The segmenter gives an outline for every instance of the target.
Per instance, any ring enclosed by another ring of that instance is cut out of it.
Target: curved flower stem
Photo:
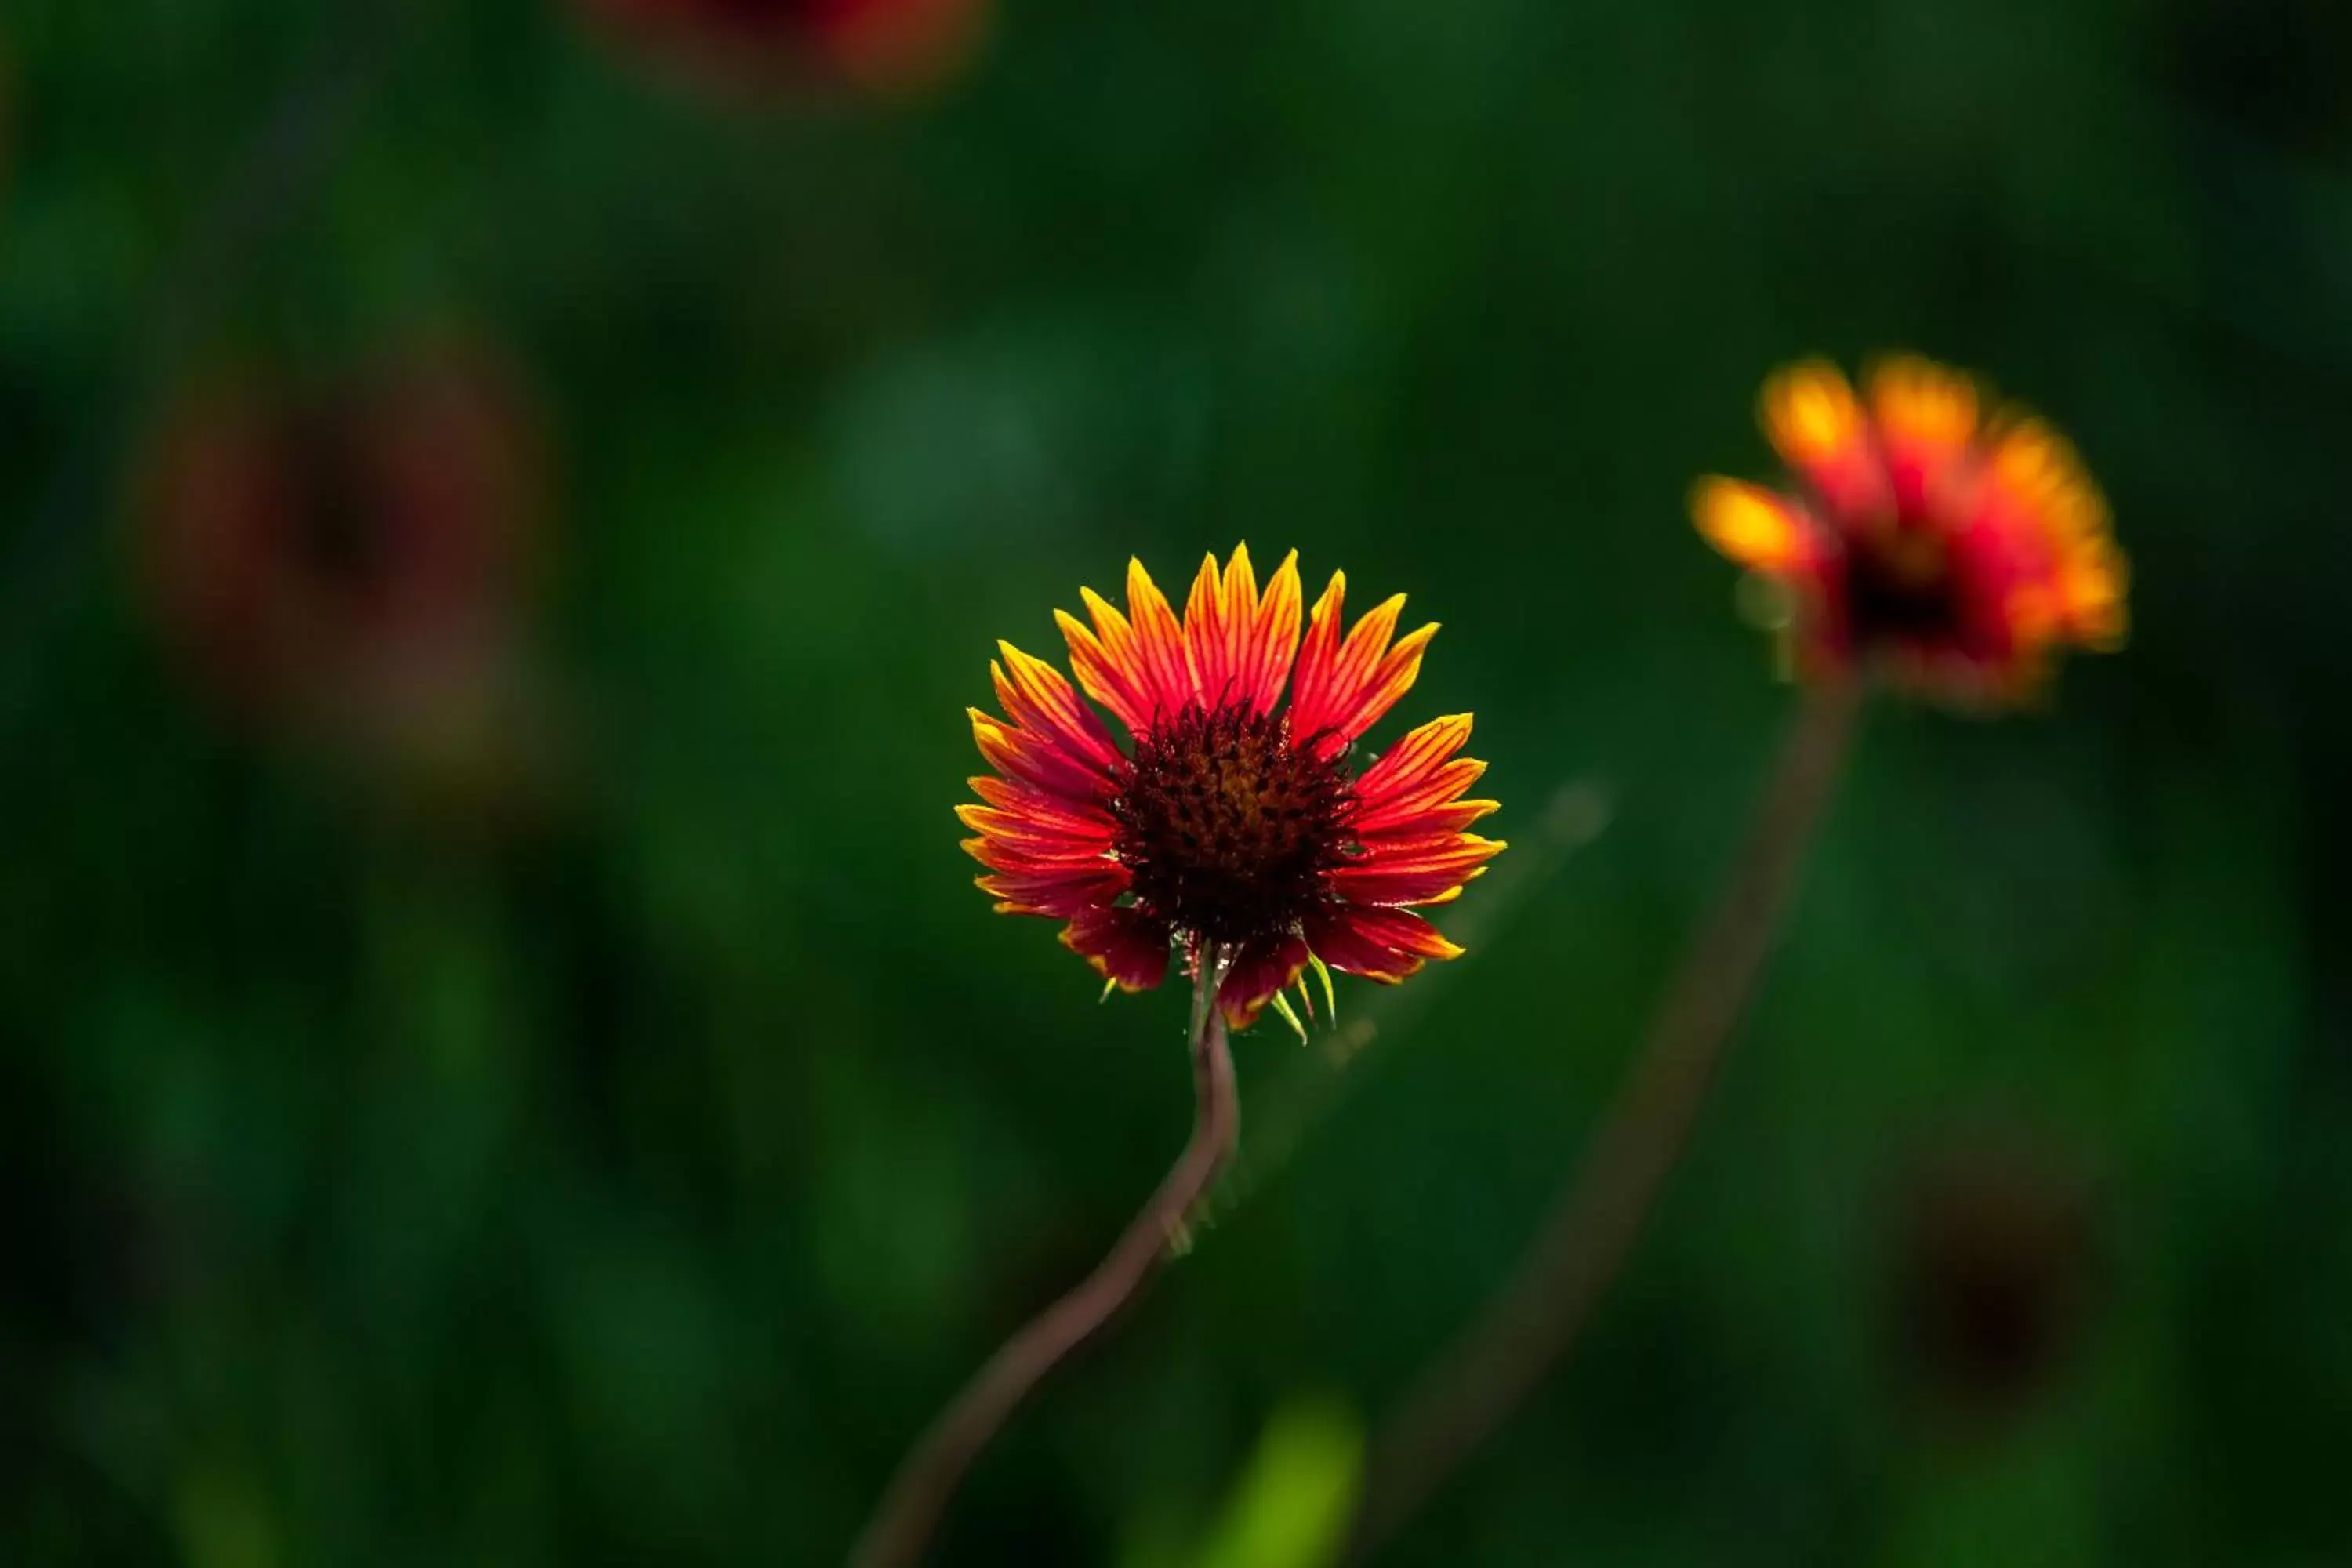
[[[1016,1332],[988,1361],[906,1458],[850,1557],[856,1568],[899,1568],[918,1562],[963,1475],[1034,1386],[1129,1300],[1168,1251],[1229,1157],[1238,1138],[1238,1105],[1226,1028],[1214,999],[1220,965],[1202,954],[1192,1006],[1190,1044],[1197,1097],[1192,1136],[1162,1184],[1090,1276]]]
[[[1819,821],[1840,777],[1862,697],[1858,681],[1811,690],[1794,718],[1730,874],[1665,994],[1632,1073],[1503,1291],[1423,1376],[1374,1441],[1349,1556],[1358,1561],[1381,1547],[1568,1353],[1624,1263],[1664,1184],[1679,1159],[1791,900]]]

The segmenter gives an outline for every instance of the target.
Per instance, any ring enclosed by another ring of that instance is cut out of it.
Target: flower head
[[[1722,553],[1788,590],[1799,665],[1809,674],[1832,675],[1864,667],[1885,668],[1907,686],[1964,704],[1998,705],[2030,696],[2045,676],[2053,652],[2067,646],[2108,651],[2126,635],[2126,562],[2111,538],[2105,504],[2069,444],[2038,417],[2011,406],[1986,413],[1979,388],[1967,375],[1908,355],[1877,366],[1860,398],[1834,365],[1812,361],[1784,369],[1766,384],[1759,405],[1763,430],[1794,473],[1793,493],[1711,476],[1696,486],[1691,504],[1699,531]]]
[[[983,803],[957,808],[998,910],[1066,921],[1062,940],[1115,985],[1131,992],[1159,984],[1175,951],[1192,967],[1223,963],[1218,1002],[1233,1027],[1245,1027],[1313,963],[1388,984],[1460,952],[1408,908],[1449,902],[1505,846],[1464,830],[1496,808],[1494,801],[1462,799],[1485,765],[1457,754],[1472,731],[1469,715],[1439,718],[1411,731],[1360,773],[1354,767],[1357,742],[1412,688],[1435,625],[1395,637],[1402,595],[1381,604],[1341,636],[1346,578],[1338,573],[1306,618],[1295,552],[1260,591],[1245,545],[1224,566],[1205,558],[1180,618],[1139,563],[1129,563],[1126,612],[1082,589],[1091,625],[1057,611],[1079,688],[1127,731],[1126,746],[1058,669],[1006,644],[992,669],[1003,719],[971,710],[975,739],[995,773],[970,781]]]

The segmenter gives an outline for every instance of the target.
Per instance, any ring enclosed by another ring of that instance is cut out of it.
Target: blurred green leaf
[[[1328,1401],[1305,1401],[1283,1406],[1272,1415],[1248,1464],[1199,1550],[1189,1560],[1189,1568],[1318,1568],[1336,1561],[1346,1537],[1361,1482],[1364,1436],[1360,1426],[1346,1406]]]

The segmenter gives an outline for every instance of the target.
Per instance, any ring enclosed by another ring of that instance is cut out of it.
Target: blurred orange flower
[[[1759,411],[1765,433],[1794,473],[1793,492],[1710,476],[1696,487],[1691,505],[1699,531],[1721,552],[1788,591],[1784,623],[1801,671],[1819,677],[1867,667],[1888,670],[1904,687],[1966,706],[2003,706],[2035,693],[2059,648],[2115,649],[2126,634],[2126,563],[2112,540],[2105,503],[2070,445],[2040,418],[2014,406],[1988,410],[1970,377],[1913,355],[1876,366],[1860,397],[1834,365],[1811,361],[1780,371],[1765,384]]]
[[[1464,830],[1496,808],[1493,801],[1462,799],[1486,764],[1456,755],[1472,731],[1469,715],[1439,718],[1412,731],[1359,775],[1349,765],[1357,742],[1412,687],[1435,625],[1392,641],[1404,596],[1389,598],[1341,637],[1345,576],[1338,574],[1305,619],[1295,552],[1260,591],[1245,545],[1223,566],[1204,559],[1181,619],[1139,562],[1129,566],[1126,614],[1084,589],[1091,626],[1057,611],[1079,686],[1129,731],[1127,748],[1056,668],[1004,643],[992,674],[1005,719],[971,711],[977,744],[996,773],[970,781],[985,804],[959,806],[958,816],[979,835],[963,847],[992,873],[978,879],[1001,910],[1066,921],[1062,940],[1118,987],[1132,992],[1159,984],[1175,950],[1190,967],[1225,963],[1218,1002],[1231,1026],[1244,1028],[1312,963],[1390,984],[1460,951],[1407,907],[1449,902],[1505,846]]]

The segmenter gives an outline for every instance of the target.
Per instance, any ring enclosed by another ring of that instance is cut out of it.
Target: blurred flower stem
[[[1861,682],[1844,679],[1811,689],[1789,729],[1737,858],[1706,921],[1665,994],[1632,1072],[1506,1287],[1416,1384],[1373,1444],[1349,1557],[1359,1561],[1382,1547],[1568,1354],[1619,1274],[1689,1137],[1791,901],[1818,826],[1841,776],[1861,703]]]
[[[1236,1147],[1239,1106],[1225,1022],[1214,1001],[1223,964],[1204,955],[1199,962],[1189,1031],[1197,1102],[1192,1136],[1165,1179],[1095,1271],[1001,1346],[904,1459],[850,1557],[855,1568],[899,1568],[920,1561],[929,1538],[966,1471],[1035,1384],[1127,1302],[1171,1249],[1181,1247],[1190,1220]]]

